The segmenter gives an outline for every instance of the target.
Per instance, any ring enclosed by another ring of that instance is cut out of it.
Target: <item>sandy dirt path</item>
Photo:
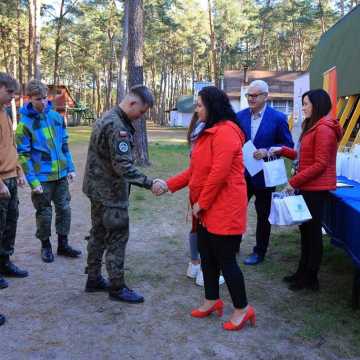
[[[190,318],[189,312],[201,300],[202,290],[184,276],[187,263],[187,245],[185,240],[188,227],[183,220],[183,214],[186,207],[186,196],[184,192],[177,194],[174,201],[178,207],[167,208],[165,199],[154,209],[150,209],[144,214],[135,214],[132,222],[126,267],[129,284],[144,294],[146,299],[145,304],[131,305],[109,301],[106,294],[87,294],[83,291],[86,279],[84,272],[86,256],[86,243],[83,238],[89,231],[89,203],[81,191],[81,181],[87,144],[76,144],[72,148],[79,176],[75,184],[71,186],[73,216],[71,242],[84,253],[80,259],[68,259],[56,257],[53,264],[45,264],[40,260],[39,243],[34,236],[35,228],[34,213],[27,189],[20,192],[21,209],[14,262],[30,271],[28,279],[9,279],[10,287],[0,292],[0,312],[6,314],[8,321],[0,330],[1,347],[0,360],[55,359],[69,360],[76,359],[100,360],[121,359],[224,359],[300,360],[339,359],[329,348],[317,343],[303,343],[293,336],[297,327],[283,319],[281,309],[272,306],[274,297],[294,297],[279,282],[273,284],[254,271],[245,270],[250,299],[257,299],[255,305],[258,315],[258,326],[239,332],[229,333],[222,330],[222,320],[212,316],[202,320]],[[230,300],[225,287],[221,290],[227,305],[224,319],[228,318],[231,311]],[[249,236],[254,236],[254,214],[251,214]],[[151,136],[154,142],[162,138],[163,133],[154,131]],[[185,133],[177,130],[171,135],[183,139]],[[250,250],[252,243],[247,243],[242,249],[242,255]],[[166,210],[166,216],[162,220],[158,214]],[[53,249],[56,240],[53,234]]]

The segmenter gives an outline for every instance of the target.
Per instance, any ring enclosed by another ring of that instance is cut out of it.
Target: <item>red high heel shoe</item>
[[[219,300],[217,300],[213,306],[206,311],[202,311],[198,309],[195,309],[191,311],[191,316],[194,317],[199,318],[203,318],[209,316],[211,313],[216,312],[217,316],[221,317],[223,314],[224,303],[223,302],[220,298]]]
[[[256,324],[256,315],[254,310],[253,307],[249,306],[241,322],[237,325],[230,321],[225,322],[223,325],[224,330],[233,331],[242,329],[246,323],[246,322],[250,321],[251,326],[255,326]]]

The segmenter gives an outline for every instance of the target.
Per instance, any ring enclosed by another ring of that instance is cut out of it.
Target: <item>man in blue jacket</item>
[[[70,197],[68,180],[72,181],[75,176],[75,170],[68,144],[68,135],[64,120],[60,114],[53,110],[51,104],[47,99],[47,86],[36,79],[27,84],[27,91],[30,101],[20,109],[21,119],[16,130],[17,146],[19,160],[32,191],[32,201],[36,211],[37,238],[41,241],[41,257],[44,262],[53,262],[54,258],[50,241],[52,216],[52,201],[55,205],[56,217],[55,225],[58,238],[58,244],[57,255],[69,257],[77,257],[82,253],[72,248],[68,243],[68,236],[70,229],[71,218]]]
[[[251,140],[257,149],[254,153],[254,158],[266,160],[269,148],[276,146],[282,146],[293,147],[294,145],[289,129],[286,115],[270,107],[266,102],[268,97],[269,89],[267,83],[261,80],[255,80],[249,86],[247,96],[249,107],[237,113],[237,120],[246,137],[246,141]],[[255,198],[255,207],[257,215],[256,240],[256,245],[250,255],[243,261],[247,265],[255,265],[263,261],[268,247],[271,229],[268,219],[270,213],[272,192],[275,192],[275,187],[267,188],[265,184],[263,171],[251,177],[247,170],[245,174],[249,201],[254,194]]]

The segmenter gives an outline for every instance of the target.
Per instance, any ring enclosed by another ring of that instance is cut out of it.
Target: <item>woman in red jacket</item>
[[[199,93],[196,109],[199,120],[205,123],[204,130],[197,140],[193,149],[189,168],[166,181],[169,191],[174,192],[188,186],[190,201],[193,213],[197,220],[198,243],[204,279],[205,295],[204,303],[198,308],[191,312],[191,316],[201,318],[209,315],[215,311],[220,317],[223,312],[223,303],[219,296],[219,277],[222,272],[229,290],[235,309],[229,321],[224,324],[224,330],[240,330],[248,320],[255,325],[255,316],[254,309],[248,305],[243,275],[236,261],[236,252],[246,229],[247,215],[247,197],[242,154],[242,148],[244,141],[244,135],[235,122],[236,116],[225,93],[215,87],[211,86],[202,89]]]
[[[290,192],[296,189],[302,194],[312,216],[311,220],[300,225],[301,243],[301,255],[297,271],[293,275],[285,276],[283,280],[290,284],[289,289],[294,291],[304,289],[319,290],[318,272],[320,267],[323,249],[322,234],[322,220],[324,203],[329,190],[336,190],[336,158],[338,143],[342,136],[342,129],[337,120],[330,117],[331,101],[326,91],[319,89],[309,91],[303,94],[302,101],[305,118],[301,135],[299,140],[298,165],[296,173],[290,180],[285,190]],[[272,149],[276,153],[292,158],[296,157],[296,151],[288,148]]]

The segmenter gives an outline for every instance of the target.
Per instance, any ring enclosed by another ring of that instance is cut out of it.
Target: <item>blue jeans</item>
[[[197,233],[191,232],[190,231],[189,236],[190,255],[192,261],[198,261],[200,257],[199,256],[198,244],[197,237]]]

